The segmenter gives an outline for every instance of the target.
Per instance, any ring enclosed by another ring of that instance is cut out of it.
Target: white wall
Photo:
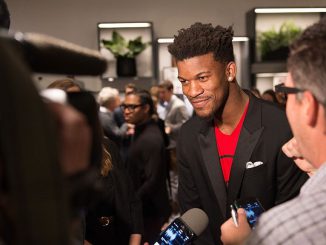
[[[111,0],[7,0],[12,16],[12,30],[33,31],[47,34],[70,41],[91,48],[97,48],[97,32],[96,25],[98,22],[111,21],[152,21],[154,24],[154,32],[157,37],[169,37],[176,33],[178,29],[188,26],[196,21],[205,22],[211,22],[214,24],[220,24],[224,26],[234,24],[235,36],[241,36],[246,34],[245,27],[245,13],[250,9],[256,7],[296,7],[321,7],[326,6],[325,0],[287,0],[289,1],[279,0],[270,1],[262,0],[150,0],[119,0],[115,1]]]
[[[119,0],[115,1],[111,0],[6,0],[12,16],[12,31],[21,31],[25,32],[30,31],[48,34],[52,36],[70,41],[89,48],[97,49],[97,29],[96,24],[99,22],[152,21],[154,25],[154,33],[155,37],[172,37],[180,28],[187,27],[197,21],[208,23],[218,24],[225,26],[233,24],[236,36],[241,36],[246,35],[245,24],[245,15],[248,10],[255,7],[322,7],[326,6],[325,0],[287,0],[289,1],[279,0],[270,1],[264,0]]]

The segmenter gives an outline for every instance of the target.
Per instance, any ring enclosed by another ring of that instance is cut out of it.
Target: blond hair
[[[104,177],[106,177],[112,169],[113,168],[112,159],[111,155],[110,154],[104,145],[103,146],[102,148],[103,150],[102,164],[101,169],[101,175]]]

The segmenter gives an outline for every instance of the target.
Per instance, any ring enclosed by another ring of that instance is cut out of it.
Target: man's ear
[[[303,110],[303,119],[308,125],[314,127],[317,122],[318,114],[318,110],[319,104],[315,97],[314,96],[310,91],[305,91],[303,94],[304,97],[302,101]]]
[[[232,61],[228,63],[226,69],[226,76],[228,81],[231,82],[235,80],[236,76],[237,69],[236,66],[235,62]]]

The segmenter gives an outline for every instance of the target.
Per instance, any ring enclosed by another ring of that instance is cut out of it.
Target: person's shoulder
[[[311,219],[320,215],[320,209],[326,210],[326,201],[325,203],[326,195],[326,188],[322,185],[320,185],[315,188],[310,187],[310,190],[301,191],[301,193],[296,197],[284,203],[278,205],[269,210],[265,213],[262,216],[259,220],[260,224],[269,223],[273,223],[274,220],[276,220],[275,224],[289,223],[294,221],[300,223],[302,219]],[[325,218],[325,226],[326,224],[326,212],[322,212]],[[308,187],[308,181],[304,187]],[[315,176],[311,177],[314,178]]]
[[[153,120],[152,121],[148,123],[144,129],[144,130],[142,134],[144,137],[145,138],[149,139],[154,138],[159,139],[163,139],[163,135],[159,126],[158,123]]]
[[[181,126],[181,131],[187,133],[187,132],[191,132],[191,134],[195,134],[199,132],[201,128],[209,124],[209,122],[205,119],[201,118],[196,115],[195,115],[191,117]]]
[[[98,113],[100,119],[107,120],[112,120],[114,115],[113,112],[107,111],[106,112],[100,111],[99,114]]]
[[[315,239],[318,232],[323,232],[326,228],[326,213],[322,211],[325,210],[326,206],[325,201],[326,195],[325,190],[322,192],[311,193],[308,195],[301,195],[289,201],[275,207],[263,214],[259,219],[258,225],[247,243],[251,244],[255,244],[259,239],[263,241],[264,244],[284,244],[286,240],[288,244],[304,244],[306,239],[310,240]],[[314,226],[314,230],[310,228]]]

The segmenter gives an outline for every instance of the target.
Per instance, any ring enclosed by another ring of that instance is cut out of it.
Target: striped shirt
[[[260,244],[302,244],[307,245],[311,244],[318,245],[322,245],[326,244],[326,161],[315,174],[307,181],[301,189],[299,196],[287,202],[272,209],[261,216],[257,227],[252,233],[246,243],[251,245]]]

